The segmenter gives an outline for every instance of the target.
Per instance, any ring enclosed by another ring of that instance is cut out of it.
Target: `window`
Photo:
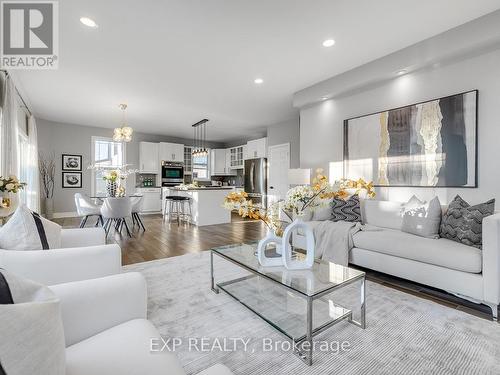
[[[210,151],[207,156],[193,156],[192,159],[192,168],[193,180],[209,180],[210,178],[209,163],[209,159]]]
[[[29,159],[30,157],[30,148],[28,134],[28,118],[19,102],[18,105],[18,111],[17,115],[18,129],[18,162],[16,175],[21,182],[28,182],[28,176],[32,167]],[[25,189],[19,190],[19,198],[21,202],[29,206],[28,198],[28,194],[32,194],[30,190],[30,186],[26,186]],[[38,165],[33,167],[38,168]]]
[[[92,164],[96,169],[92,169],[92,195],[97,196],[106,194],[106,184],[102,177],[110,170],[117,169],[124,167],[125,162],[125,144],[120,142],[115,142],[110,138],[92,137]]]
[[[26,182],[28,181],[29,165],[29,147],[28,136],[23,132],[19,130],[18,141],[18,160],[19,170],[18,177],[19,181]],[[28,204],[28,193],[29,186],[19,191],[19,196],[21,203]]]

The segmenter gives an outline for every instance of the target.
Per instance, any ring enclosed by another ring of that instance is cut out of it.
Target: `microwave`
[[[184,164],[177,162],[168,162],[162,161],[162,186],[170,186],[180,184],[184,182]]]

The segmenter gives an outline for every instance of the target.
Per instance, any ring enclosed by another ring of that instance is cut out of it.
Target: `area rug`
[[[124,270],[141,272],[147,278],[149,295],[148,316],[160,331],[165,340],[162,350],[174,350],[188,374],[194,374],[216,363],[223,363],[236,374],[448,374],[500,374],[500,325],[373,282],[367,282],[367,328],[363,330],[344,321],[328,329],[316,337],[316,341],[331,344],[328,348],[322,345],[314,354],[314,364],[310,367],[297,358],[286,345],[287,339],[264,321],[225,293],[215,294],[210,290],[210,255],[208,251],[128,266]],[[231,277],[239,272],[234,266],[216,257],[215,270],[216,276]],[[349,295],[358,298],[354,290],[345,290],[339,298]],[[173,349],[174,338],[176,345]]]

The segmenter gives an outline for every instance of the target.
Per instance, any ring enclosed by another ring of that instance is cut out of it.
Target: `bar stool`
[[[190,222],[192,221],[192,198],[183,196],[165,196],[165,205],[163,215],[164,221],[168,216],[168,221],[170,222],[173,215],[175,215],[178,224],[180,224],[180,220]],[[185,205],[187,202],[189,213],[185,212]]]

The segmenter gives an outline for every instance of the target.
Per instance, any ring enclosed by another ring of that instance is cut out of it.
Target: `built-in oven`
[[[168,162],[162,161],[162,186],[171,186],[183,183],[184,181],[184,164],[179,162]]]

